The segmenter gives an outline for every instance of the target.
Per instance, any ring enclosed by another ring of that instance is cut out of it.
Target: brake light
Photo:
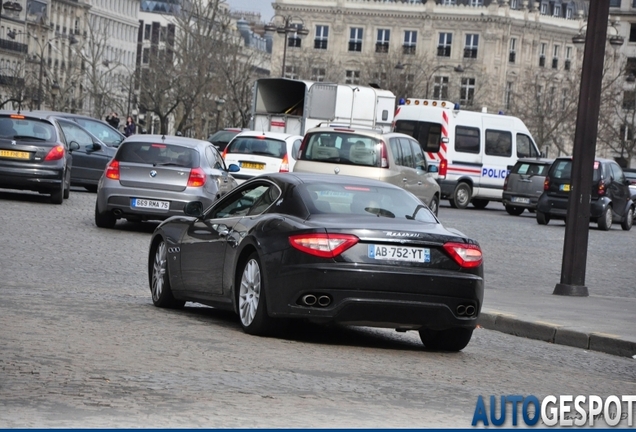
[[[458,243],[450,242],[443,245],[443,246],[447,253],[463,268],[475,268],[482,264],[483,261],[482,252],[479,246],[472,244]]]
[[[116,160],[112,160],[107,166],[105,172],[105,177],[111,179],[115,180],[119,180],[120,178],[120,173],[119,162]]]
[[[381,167],[384,168],[389,168],[388,160],[386,143],[383,141],[379,144],[381,144],[380,150],[381,156]]]
[[[25,116],[23,115],[12,114],[11,116],[10,114],[10,118],[17,119],[25,119]]]
[[[228,153],[228,149],[229,145],[226,145],[226,146],[223,151],[222,153],[222,157],[225,161],[226,154]]]
[[[315,256],[325,258],[334,258],[353,246],[359,241],[357,236],[345,234],[330,234],[315,233],[309,234],[294,235],[289,237],[289,241],[292,247],[302,252]]]
[[[604,181],[600,179],[597,191],[598,195],[601,196],[605,195],[606,190],[606,186]]]
[[[284,157],[283,157],[279,171],[280,172],[289,172],[289,166],[288,157],[286,153]]]
[[[47,161],[51,161],[58,160],[63,158],[65,154],[65,150],[63,145],[57,145],[51,149],[46,156],[44,160]]]
[[[505,191],[507,190],[508,180],[509,180],[509,176],[508,174],[505,178],[503,188],[504,192]]]
[[[549,189],[550,185],[550,178],[547,176],[546,175],[544,182],[544,191],[547,191]]]
[[[191,169],[187,184],[188,187],[201,187],[205,184],[206,180],[206,176],[204,171],[200,167],[196,167]]]
[[[445,178],[447,174],[448,165],[448,161],[445,159],[441,159],[439,165],[439,170],[438,177]]]

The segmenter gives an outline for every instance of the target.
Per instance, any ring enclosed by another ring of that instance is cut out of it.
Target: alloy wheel
[[[254,259],[250,259],[245,266],[241,279],[239,295],[239,313],[241,321],[244,326],[250,326],[255,317],[258,310],[261,288],[261,274],[258,262]]]
[[[160,299],[163,292],[165,280],[167,251],[166,244],[162,240],[157,247],[153,263],[152,284],[152,293],[153,301],[158,302]]]

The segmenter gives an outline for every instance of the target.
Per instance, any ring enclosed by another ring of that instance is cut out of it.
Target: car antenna
[[[165,137],[166,139],[165,134],[163,134],[161,138],[163,142],[164,140],[165,142]]]

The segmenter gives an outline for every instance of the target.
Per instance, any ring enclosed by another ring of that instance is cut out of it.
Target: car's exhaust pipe
[[[457,306],[456,311],[457,315],[462,316],[466,314],[466,306],[462,305],[458,305],[460,306]]]
[[[301,300],[303,304],[307,305],[308,306],[312,306],[316,304],[317,300],[316,296],[312,294],[306,294],[308,295],[304,295]]]
[[[115,216],[121,216],[122,214],[122,210],[120,209],[115,209],[113,212]]]
[[[322,307],[326,307],[331,303],[331,299],[330,297],[326,295],[323,295],[318,298],[318,304]]]
[[[467,305],[465,309],[465,314],[468,316],[472,316],[475,314],[476,310],[474,306],[472,305]]]

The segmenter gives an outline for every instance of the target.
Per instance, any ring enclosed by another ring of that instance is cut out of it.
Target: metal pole
[[[219,126],[220,114],[221,110],[217,108],[216,125],[216,129],[214,130],[218,131],[219,130]]]
[[[589,296],[585,282],[590,216],[590,201],[600,105],[603,68],[610,0],[595,0],[590,2],[581,80],[572,163],[572,188],[568,202],[562,264],[561,281],[555,287],[553,295]]]
[[[127,116],[131,116],[131,96],[133,88],[133,83],[134,75],[131,74],[130,84],[129,87],[127,105]]]
[[[287,30],[286,30],[288,26],[289,18],[285,18],[285,32],[284,47],[282,63],[282,70],[281,77],[285,78],[285,71],[286,55],[288,40],[288,34]]]
[[[425,99],[428,99],[429,93],[429,89],[430,77],[427,78],[426,86]]]
[[[42,109],[41,108],[43,93],[43,78],[44,60],[43,53],[44,49],[42,49],[40,55],[40,62],[38,82],[38,110]]]

